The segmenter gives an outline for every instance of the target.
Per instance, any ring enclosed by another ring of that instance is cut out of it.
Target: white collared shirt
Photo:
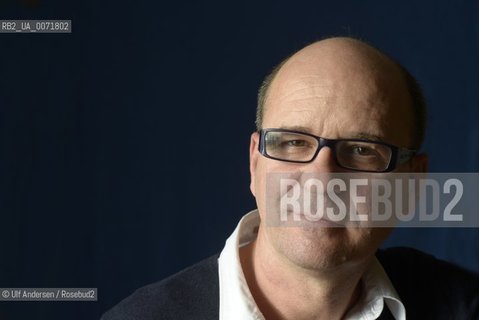
[[[220,320],[265,320],[265,319],[255,302],[249,289],[241,265],[239,255],[239,248],[247,244],[255,239],[260,221],[258,210],[252,210],[241,219],[232,235],[228,238],[218,260],[220,293]],[[387,306],[396,320],[405,320],[405,308],[391,282],[376,257],[361,279],[364,291],[359,301],[346,316],[345,320],[368,320],[377,319],[383,310],[385,301]]]

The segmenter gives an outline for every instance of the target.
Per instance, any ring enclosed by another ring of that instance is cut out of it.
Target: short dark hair
[[[289,56],[281,61],[278,65],[276,65],[270,73],[265,77],[260,86],[258,91],[257,100],[257,104],[255,124],[258,131],[262,129],[262,124],[267,96],[269,91],[270,86],[277,74],[284,64],[288,61],[291,56]]]
[[[411,99],[411,103],[413,114],[413,147],[417,150],[420,148],[424,141],[427,124],[427,103],[420,85],[414,76],[403,66],[397,61],[393,60],[393,61],[398,67],[402,71],[409,93]]]
[[[421,88],[418,82],[410,72],[398,62],[392,58],[388,57],[400,70],[403,75],[410,95],[413,112],[413,145],[411,147],[417,150],[420,148],[424,140],[427,123],[427,104]],[[259,88],[257,98],[257,104],[255,124],[258,131],[262,129],[262,124],[267,96],[271,84],[279,71],[285,63],[289,60],[292,55],[290,55],[273,68],[273,69],[264,79]]]

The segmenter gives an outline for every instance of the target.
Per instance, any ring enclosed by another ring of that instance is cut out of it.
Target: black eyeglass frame
[[[340,167],[345,169],[362,172],[373,172],[377,173],[394,171],[398,165],[405,163],[414,157],[418,150],[414,150],[400,147],[379,141],[360,139],[327,139],[308,133],[300,131],[277,128],[268,128],[266,129],[262,129],[258,131],[260,137],[258,149],[261,154],[266,157],[275,160],[294,163],[310,163],[316,158],[320,150],[325,146],[330,147],[333,152],[333,156],[336,164]],[[391,150],[391,156],[387,168],[381,171],[365,170],[361,170],[343,166],[339,162],[337,158],[335,144],[342,141],[363,142],[379,144],[389,147]],[[287,160],[271,156],[266,151],[265,135],[269,132],[277,132],[294,133],[308,136],[314,138],[318,141],[318,147],[311,159],[306,161],[292,160]]]

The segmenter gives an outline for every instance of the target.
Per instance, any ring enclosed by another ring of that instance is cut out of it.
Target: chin
[[[288,260],[300,267],[312,270],[324,270],[337,267],[355,261],[360,257],[365,257],[361,254],[363,247],[360,243],[352,243],[346,228],[302,228],[291,227],[287,228],[278,228],[270,237],[276,250]]]

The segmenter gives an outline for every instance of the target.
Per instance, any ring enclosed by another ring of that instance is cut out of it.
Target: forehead
[[[412,142],[412,112],[409,95],[403,78],[398,68],[390,63],[369,61],[349,55],[345,57],[327,57],[323,59],[299,59],[291,58],[278,73],[269,90],[264,112],[263,127],[304,128],[310,132],[328,138],[346,138],[369,137],[402,146],[409,146]]]

